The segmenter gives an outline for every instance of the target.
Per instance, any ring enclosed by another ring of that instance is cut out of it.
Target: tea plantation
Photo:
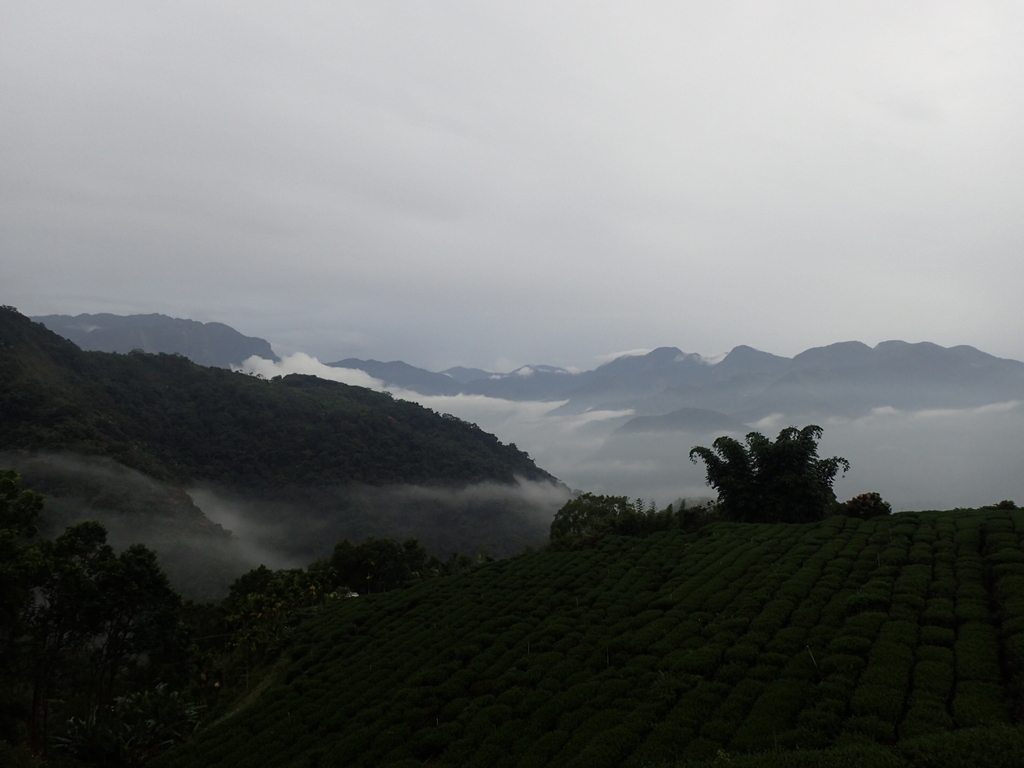
[[[648,766],[701,764],[741,766],[1020,766],[1024,749],[1024,588],[1024,510],[989,510],[906,513],[866,521],[840,516],[805,525],[718,523],[694,533],[665,532],[644,538],[606,537],[591,550],[531,553],[392,593],[336,600],[299,627],[294,648],[271,686],[251,705],[150,764],[175,767],[244,766]]]

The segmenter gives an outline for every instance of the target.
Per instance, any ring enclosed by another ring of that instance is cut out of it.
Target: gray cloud
[[[609,350],[668,344],[711,355],[743,343],[784,355],[845,338],[969,343],[1001,356],[1024,358],[1021,336],[1006,321],[1019,307],[1022,188],[1024,11],[1012,4],[906,2],[811,8],[804,3],[594,4],[305,4],[239,3],[154,5],[86,2],[13,5],[0,32],[0,131],[0,245],[4,258],[4,300],[29,313],[152,312],[224,322],[274,342],[282,352],[306,351],[326,361],[352,356],[401,359],[436,370],[458,363],[490,368],[540,362],[585,368]]]

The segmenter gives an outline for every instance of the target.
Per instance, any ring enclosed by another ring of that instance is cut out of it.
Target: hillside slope
[[[115,542],[140,541],[156,549],[179,590],[196,599],[219,597],[237,575],[264,562],[277,567],[300,566],[329,553],[339,538],[417,537],[431,553],[505,556],[541,542],[567,491],[521,451],[467,422],[385,394],[307,376],[294,375],[269,381],[218,368],[202,367],[178,355],[86,352],[8,307],[0,310],[0,467],[17,467],[28,484],[49,496],[42,523],[55,531],[81,520],[98,520],[108,527]]]
[[[656,766],[733,756],[741,765],[860,766],[1013,765],[1024,742],[1018,723],[1024,710],[1024,511],[984,510],[940,513],[908,513],[866,521],[838,517],[807,525],[717,524],[696,534],[662,533],[645,539],[607,537],[592,551],[531,553],[398,592],[335,601],[299,629],[290,665],[256,702],[153,764],[182,767],[293,765],[400,766]]]
[[[308,376],[294,375],[268,381],[220,369],[199,366],[178,355],[87,353],[9,308],[0,310],[0,407],[5,427],[0,437],[0,450],[65,450],[106,456],[157,477],[182,482],[210,481],[248,488],[269,488],[292,484],[344,484],[512,482],[516,476],[534,480],[553,479],[520,451],[469,423],[384,394]]]

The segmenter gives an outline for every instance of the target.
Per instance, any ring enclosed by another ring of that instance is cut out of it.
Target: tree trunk
[[[47,694],[46,679],[48,675],[43,665],[37,665],[35,672],[33,684],[33,693],[31,713],[29,724],[30,744],[30,751],[35,756],[43,756],[46,746]]]

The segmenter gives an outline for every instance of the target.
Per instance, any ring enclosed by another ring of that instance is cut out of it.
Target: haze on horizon
[[[742,343],[786,357],[833,341],[898,339],[973,346],[999,356],[1024,359],[1019,323],[1024,194],[1024,6],[1006,2],[870,2],[847,6],[727,1],[713,4],[471,3],[280,4],[261,1],[161,5],[82,1],[6,4],[0,38],[0,256],[4,302],[27,314],[150,313],[221,322],[271,341],[282,354],[303,350],[325,362],[349,357],[398,359],[436,371],[459,364],[501,371],[537,362],[586,369],[615,351],[665,345],[714,356]]]
[[[835,490],[839,501],[874,490],[890,502],[894,511],[979,507],[1006,499],[1024,502],[1024,475],[1020,471],[1020,458],[1024,453],[1024,400],[1013,400],[968,407],[904,409],[882,406],[856,417],[835,415],[815,420],[825,429],[818,451],[822,457],[840,455],[851,461],[851,471],[835,479]],[[691,502],[716,495],[706,484],[705,468],[688,460],[689,449],[696,445],[710,446],[723,431],[613,434],[634,412],[602,410],[563,414],[556,411],[561,402],[515,401],[480,395],[426,395],[386,385],[362,371],[328,366],[307,355],[299,354],[274,362],[254,357],[247,360],[242,370],[265,377],[301,373],[383,391],[466,420],[528,452],[535,462],[574,490],[639,498],[664,506],[683,497]],[[806,427],[807,418],[776,412],[747,426],[773,439],[786,426]],[[732,434],[742,441],[746,430]]]

